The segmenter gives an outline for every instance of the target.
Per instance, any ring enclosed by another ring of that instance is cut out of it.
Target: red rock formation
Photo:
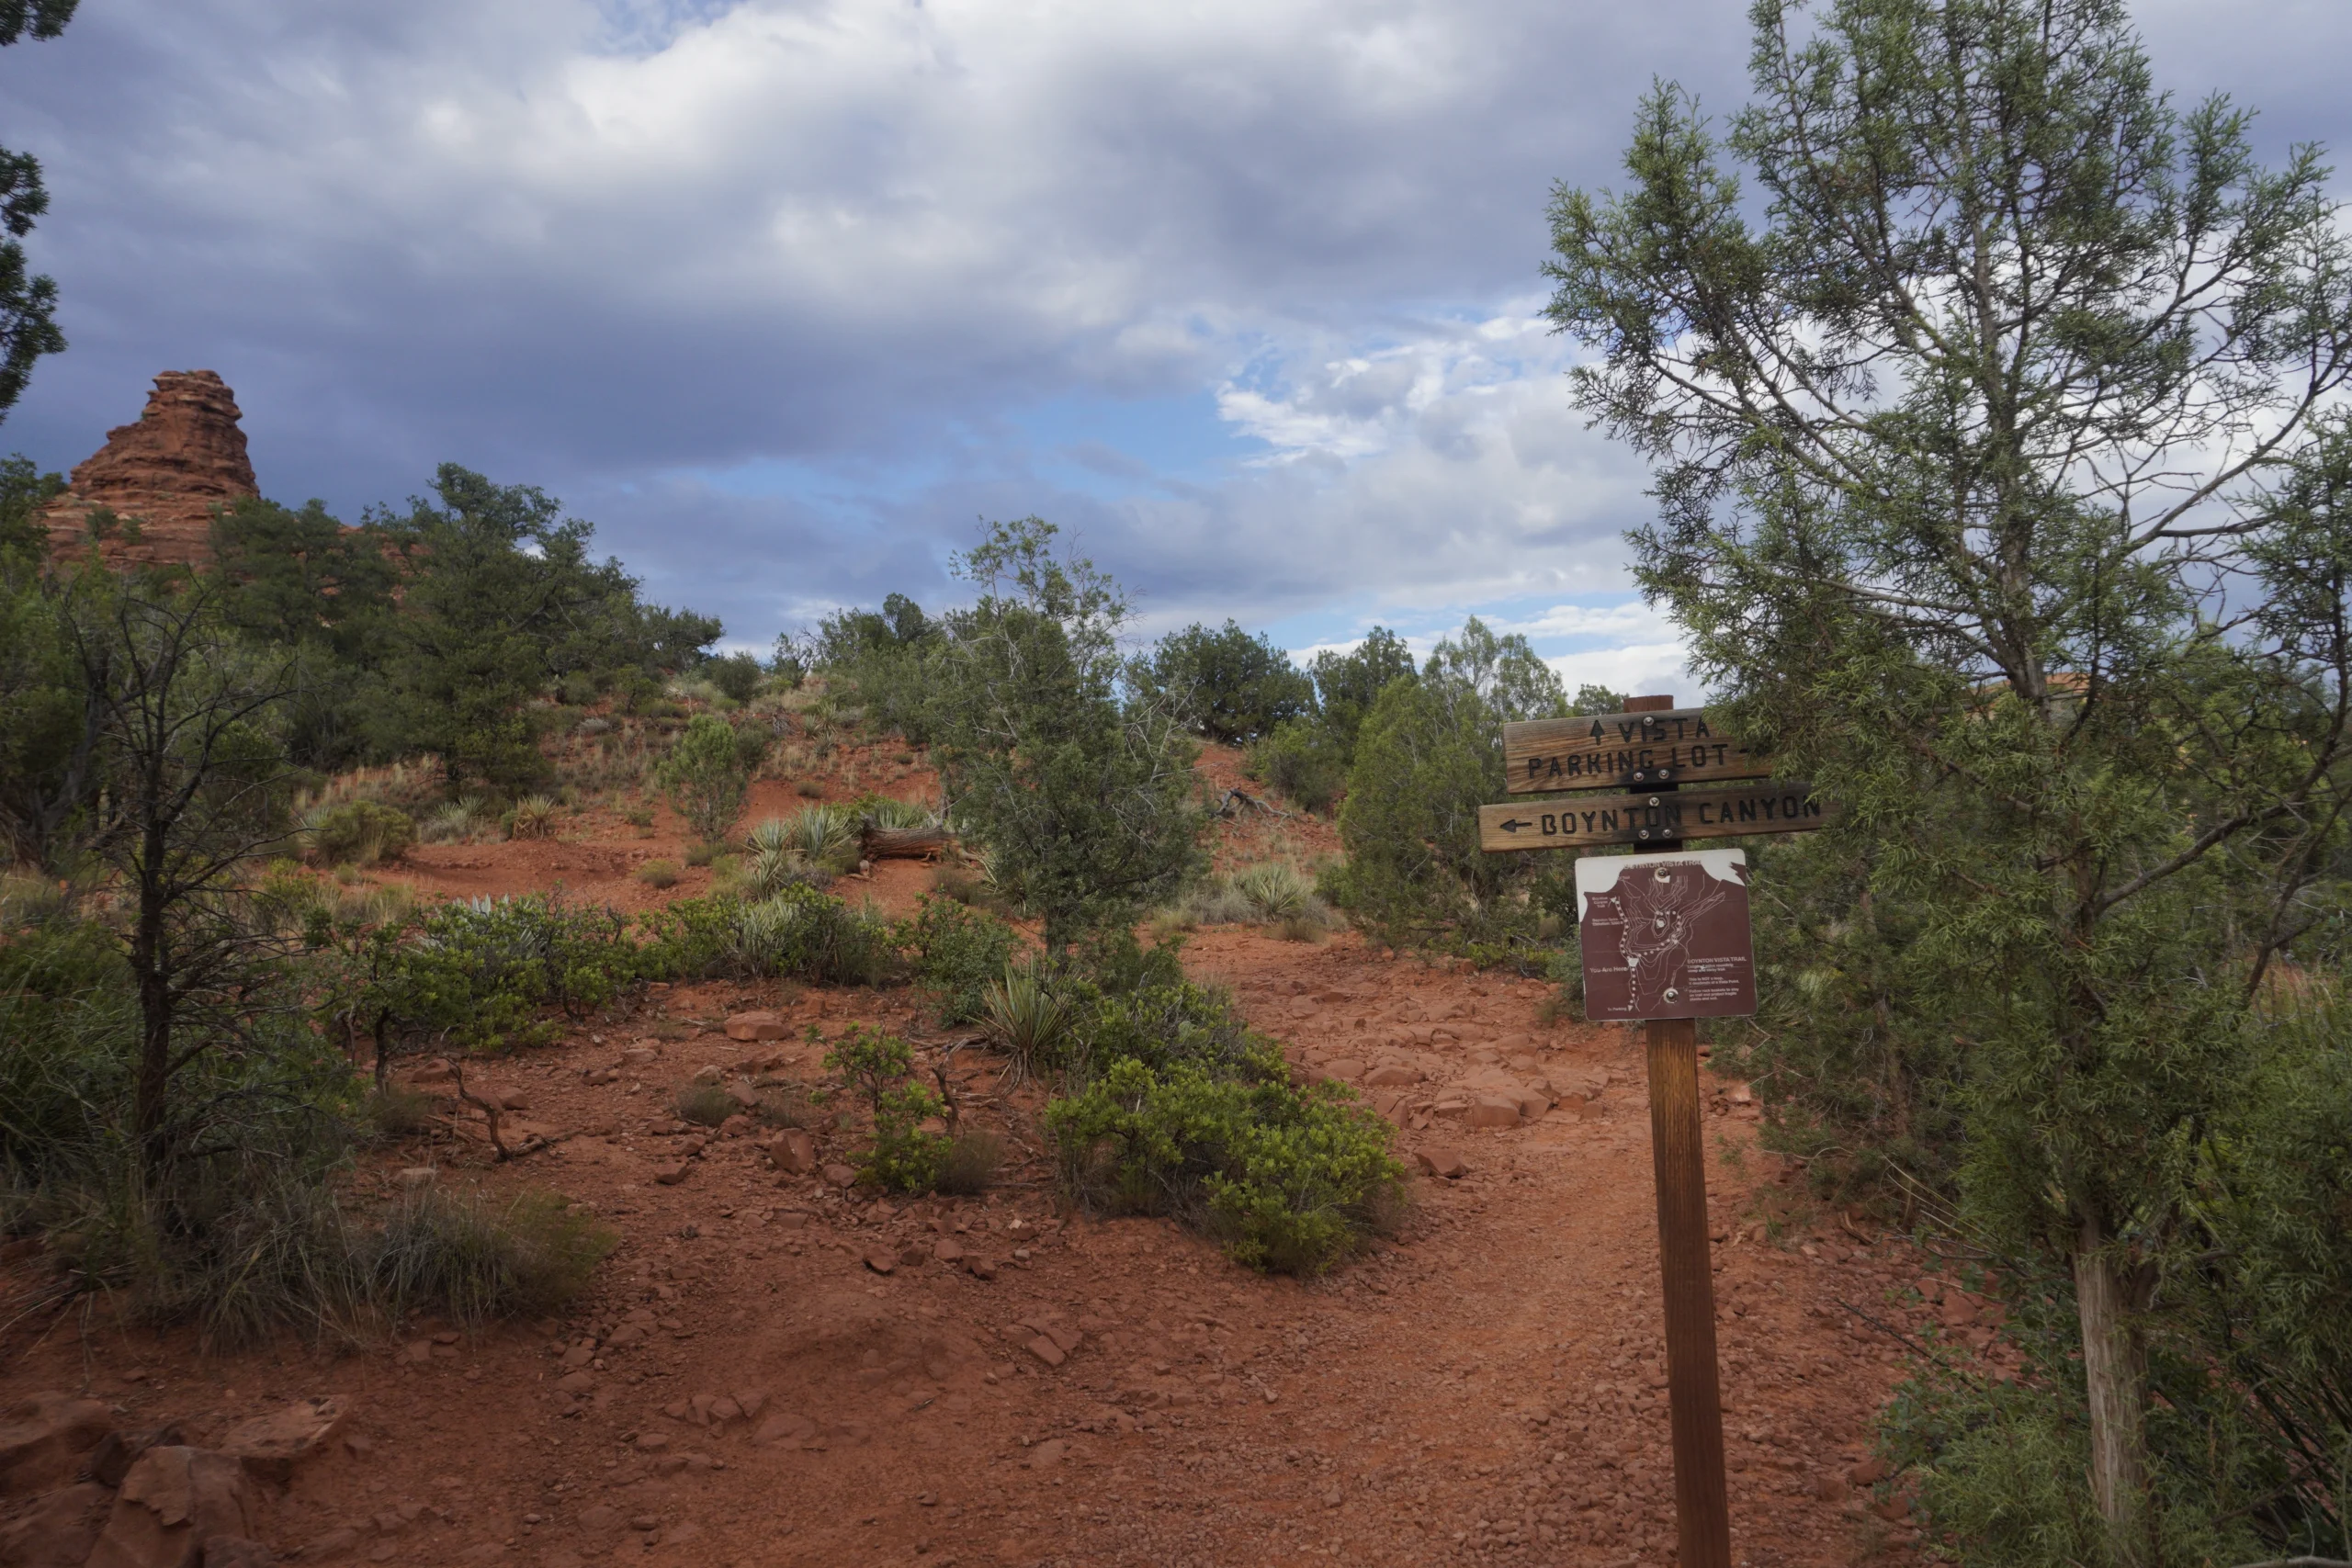
[[[88,547],[87,518],[103,506],[137,526],[117,532],[102,547],[109,563],[148,562],[195,563],[209,558],[210,524],[216,509],[259,493],[232,393],[216,372],[197,370],[160,373],[139,421],[111,430],[102,449],[73,470],[68,490],[44,513],[54,549],[60,556],[77,553]]]

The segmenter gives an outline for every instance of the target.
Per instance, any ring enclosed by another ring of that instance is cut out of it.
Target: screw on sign
[[[1680,1568],[1730,1568],[1729,1533],[1694,1019],[1752,1014],[1756,1000],[1746,860],[1742,850],[1681,851],[1681,840],[1809,830],[1828,825],[1839,813],[1802,783],[1785,782],[1702,792],[1681,789],[1686,783],[1766,778],[1770,765],[1709,724],[1703,709],[1677,709],[1670,695],[1631,699],[1626,714],[1505,725],[1505,750],[1512,795],[1620,790],[1481,807],[1481,846],[1490,853],[1616,843],[1660,852],[1587,857],[1575,866],[1579,942],[1589,1019],[1645,1023],[1660,1236]]]

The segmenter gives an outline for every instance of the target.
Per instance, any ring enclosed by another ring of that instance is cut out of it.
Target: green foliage
[[[1169,701],[1193,728],[1210,739],[1230,744],[1250,741],[1270,734],[1282,724],[1306,716],[1314,703],[1314,683],[1264,634],[1253,638],[1229,619],[1221,630],[1212,631],[1197,623],[1162,637],[1148,660],[1139,664],[1134,675],[1141,690]]]
[[[29,458],[16,454],[0,462],[0,557],[14,553],[31,563],[46,559],[51,543],[41,515],[48,503],[67,488],[63,475],[41,472]]]
[[[1247,763],[1250,775],[1261,780],[1293,805],[1315,814],[1328,811],[1346,782],[1346,759],[1352,747],[1352,734],[1345,745],[1334,729],[1317,719],[1294,719],[1281,725],[1250,748]]]
[[[381,1312],[393,1318],[425,1312],[471,1329],[495,1319],[541,1317],[567,1304],[585,1285],[595,1266],[614,1250],[619,1239],[558,1193],[527,1190],[503,1203],[483,1195],[458,1195],[430,1188],[400,1201],[385,1217],[380,1230],[360,1244],[371,1297]]]
[[[1399,636],[1376,625],[1353,649],[1343,654],[1330,649],[1319,653],[1309,662],[1308,672],[1315,684],[1317,725],[1329,736],[1342,772],[1352,764],[1357,735],[1382,693],[1396,681],[1414,679],[1418,673],[1413,657]]]
[[[1089,1201],[1113,1211],[1177,1214],[1211,1228],[1238,1262],[1295,1275],[1320,1273],[1351,1252],[1397,1200],[1402,1171],[1390,1151],[1389,1129],[1338,1089],[1295,1091],[1280,1077],[1279,1059],[1260,1063],[1256,1077],[1214,1077],[1198,1064],[1179,1061],[1159,1071],[1134,1057],[1113,1062],[1082,1093],[1050,1104],[1046,1122],[1064,1156],[1068,1179]]]
[[[303,835],[311,852],[324,863],[369,865],[400,859],[415,840],[415,826],[407,814],[376,801],[357,798],[323,810],[304,826]]]
[[[910,951],[915,983],[935,994],[942,1027],[978,1022],[985,1016],[986,996],[991,984],[1003,975],[1019,943],[1018,932],[999,918],[944,897],[926,896],[920,899],[918,913],[904,931],[902,945]]]
[[[1530,884],[1544,874],[1531,857],[1492,857],[1479,848],[1477,815],[1480,806],[1505,796],[1500,726],[1507,721],[1560,715],[1567,705],[1556,677],[1519,635],[1498,637],[1474,617],[1458,637],[1437,645],[1420,679],[1393,682],[1380,694],[1362,728],[1339,825],[1348,862],[1334,879],[1334,892],[1349,912],[1395,945],[1497,942],[1531,932],[1541,908],[1529,897]]]
[[[1174,893],[1202,864],[1198,839],[1205,817],[1193,796],[1193,747],[1173,714],[1141,697],[1123,701],[1117,634],[1128,610],[1115,585],[1084,559],[1054,556],[1052,525],[1028,519],[993,525],[984,542],[958,562],[957,570],[981,589],[977,604],[951,615],[935,660],[938,703],[934,750],[959,829],[987,847],[997,885],[1042,917],[1047,946],[1064,947],[1089,931],[1119,925]]]
[[[33,366],[40,356],[62,351],[67,344],[55,324],[57,291],[51,277],[28,274],[21,239],[47,209],[48,197],[37,158],[0,148],[0,418],[15,404],[28,384]],[[15,44],[26,37],[41,40],[56,37],[70,17],[78,0],[16,0],[0,14],[0,45]]]
[[[746,651],[713,658],[703,665],[697,672],[711,682],[724,696],[738,704],[748,702],[758,693],[764,677],[758,658]]]
[[[899,964],[889,922],[805,885],[795,885],[764,900],[733,908],[723,958],[729,970],[749,976],[782,976],[825,984],[854,986],[878,984],[895,975]]]
[[[932,1190],[943,1171],[949,1148],[949,1137],[922,1125],[944,1113],[945,1106],[934,1090],[910,1078],[913,1067],[910,1047],[896,1036],[855,1026],[836,1043],[822,1061],[826,1067],[840,1074],[846,1085],[866,1103],[873,1119],[873,1143],[854,1161],[862,1176],[889,1191],[909,1192]]]
[[[95,807],[103,762],[96,750],[102,714],[88,699],[88,688],[75,649],[70,607],[87,568],[70,568],[56,576],[43,571],[46,544],[40,552],[0,553],[0,831],[13,854],[54,870],[72,854],[75,838],[68,827]],[[102,573],[88,580],[95,590],[113,586]]]
[[[629,938],[627,922],[610,910],[572,905],[555,894],[446,902],[420,915],[412,932],[387,932],[396,950],[360,1003],[363,1013],[388,1008],[400,1028],[413,1034],[443,1036],[469,1047],[492,1048],[541,1043],[560,1034],[562,1024],[541,1015],[553,1008],[568,1019],[582,1019],[610,1005],[626,987],[647,976],[648,954]]]
[[[931,739],[938,696],[932,679],[932,668],[944,632],[913,600],[895,592],[887,597],[881,612],[845,610],[821,623],[805,656],[796,646],[789,653],[792,660],[807,660],[823,670],[843,702],[858,710],[876,732],[897,732],[920,744]],[[785,662],[788,653],[780,642],[778,660]]]
[[[717,842],[728,834],[740,815],[753,775],[768,747],[768,737],[754,726],[734,727],[714,715],[697,714],[653,770],[652,779],[706,842]]]
[[[1042,1066],[1065,1066],[1073,1010],[1035,961],[1025,964],[1006,963],[1000,974],[984,987],[979,1014],[987,1036],[1008,1055],[1011,1065],[1008,1077],[1016,1082],[1027,1079]]]
[[[456,465],[444,465],[435,475],[438,506],[415,500],[407,517],[373,516],[369,534],[395,554],[404,572],[397,645],[389,664],[394,711],[406,743],[439,754],[453,788],[475,779],[508,795],[526,792],[545,775],[527,704],[545,688],[578,672],[600,685],[683,667],[721,632],[716,620],[641,604],[635,581],[612,559],[594,563],[587,554],[593,525],[560,516],[560,504],[533,486],[499,486]]]
[[[1855,859],[1836,876],[1868,913],[1793,907],[1813,936],[1781,983],[1810,984],[1827,1004],[1781,1054],[1818,1069],[1800,1089],[1822,1122],[1899,1139],[1910,1111],[1985,1247],[2074,1279],[2098,1551],[2134,1566],[2185,1551],[2199,1514],[2165,1464],[2169,1401],[2154,1398],[2178,1271],[2205,1212],[2200,1150],[2240,1091],[2250,1010],[2272,970],[2338,924],[2352,794],[2352,431],[2336,410],[2352,367],[2352,255],[2317,148],[2297,147],[2277,171],[2256,164],[2245,113],[2217,98],[2177,110],[2114,0],[1843,0],[1798,22],[1792,4],[1756,6],[1755,101],[1721,141],[1685,92],[1661,85],[1641,105],[1622,195],[1557,194],[1553,320],[1594,352],[1574,375],[1579,407],[1654,460],[1661,517],[1635,536],[1638,581],[1684,626],[1725,727],[1848,807]],[[1860,1100],[1832,1082],[1849,1063],[1880,1077]],[[2002,1474],[2023,1490],[2055,1438]],[[2236,1484],[2217,1445],[2205,1495]],[[1876,1007],[1869,1023],[1834,1017],[1840,1004]]]

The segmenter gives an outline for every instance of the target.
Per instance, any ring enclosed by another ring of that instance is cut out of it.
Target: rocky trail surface
[[[738,1083],[752,1070],[812,1076],[820,1039],[864,1021],[942,1045],[906,994],[682,987],[560,1047],[474,1067],[467,1087],[507,1105],[503,1135],[540,1152],[492,1167],[473,1124],[362,1175],[379,1192],[416,1180],[553,1189],[592,1208],[623,1240],[566,1318],[469,1337],[429,1321],[366,1346],[199,1357],[184,1337],[108,1325],[102,1310],[26,1311],[49,1279],[33,1258],[11,1265],[0,1476],[10,1511],[0,1562],[137,1568],[194,1562],[197,1529],[223,1537],[207,1562],[265,1551],[308,1563],[1158,1564],[1666,1562],[1673,1542],[1647,1118],[1635,1044],[1623,1030],[1542,1021],[1544,988],[1384,957],[1351,937],[1310,946],[1232,930],[1204,934],[1187,951],[1196,972],[1232,986],[1252,1021],[1289,1043],[1301,1071],[1364,1079],[1423,1168],[1399,1233],[1324,1280],[1261,1278],[1169,1223],[1065,1213],[1041,1150],[1021,1147],[985,1198],[884,1202],[839,1185],[842,1134],[685,1131],[667,1116],[670,1091],[697,1073]],[[1900,1506],[1872,1493],[1867,1423],[1901,1372],[1895,1343],[1845,1309],[1966,1333],[1975,1304],[1941,1292],[1904,1249],[1833,1226],[1808,1231],[1777,1161],[1757,1151],[1744,1089],[1710,1081],[1711,1184],[1737,1560],[1758,1567],[1907,1558]],[[975,1107],[989,1103],[993,1066],[967,1051],[959,1082]],[[275,1421],[279,1446],[253,1456],[251,1432]]]

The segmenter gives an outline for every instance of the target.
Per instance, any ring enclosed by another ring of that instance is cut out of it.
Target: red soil
[[[695,1069],[761,1064],[814,1080],[821,1044],[737,1044],[715,1031],[726,1013],[762,1005],[831,1036],[854,1021],[893,1028],[930,1051],[948,1044],[910,994],[717,983],[662,989],[552,1048],[477,1065],[469,1085],[520,1094],[526,1121],[555,1140],[539,1154],[495,1167],[478,1140],[446,1134],[372,1159],[356,1182],[363,1195],[391,1191],[398,1168],[434,1164],[442,1181],[504,1193],[549,1187],[591,1206],[623,1239],[565,1319],[463,1337],[416,1323],[389,1344],[198,1356],[185,1336],[114,1326],[103,1312],[19,1315],[40,1280],[28,1264],[10,1269],[0,1339],[6,1393],[85,1389],[119,1405],[125,1426],[187,1421],[193,1439],[300,1396],[346,1394],[350,1436],[266,1507],[265,1538],[303,1560],[414,1563],[950,1564],[1664,1563],[1673,1540],[1647,1117],[1637,1045],[1622,1029],[1542,1021],[1543,986],[1386,957],[1350,936],[1311,945],[1230,928],[1195,937],[1187,959],[1306,1063],[1386,1054],[1445,1080],[1484,1061],[1561,1081],[1609,1079],[1589,1117],[1563,1109],[1509,1132],[1406,1132],[1405,1149],[1446,1143],[1468,1160],[1459,1181],[1418,1177],[1400,1234],[1320,1281],[1259,1277],[1168,1222],[1091,1219],[1063,1209],[1023,1096],[1003,1101],[988,1069],[961,1071],[972,1114],[1012,1127],[1014,1156],[987,1198],[889,1203],[774,1171],[751,1135],[716,1138],[675,1186],[653,1181],[679,1142],[650,1131]],[[1783,1163],[1758,1150],[1753,1111],[1710,1080],[1710,1167],[1736,1562],[1756,1566],[1910,1560],[1908,1526],[1884,1522],[1848,1476],[1900,1371],[1895,1346],[1843,1308],[1908,1321],[1918,1264],[1899,1245],[1809,1219]],[[436,894],[550,886],[632,907],[655,897],[628,870],[682,847],[666,818],[658,839],[593,813],[555,842],[419,849],[398,874]],[[1329,850],[1327,826],[1248,819],[1227,829],[1251,859],[1285,833],[1304,852]],[[902,909],[929,881],[925,867],[890,864],[842,889]],[[700,1394],[761,1407],[711,1427],[663,1413]],[[566,1347],[600,1340],[578,1395],[558,1390]],[[927,1256],[944,1239],[999,1265],[992,1280]],[[608,1085],[585,1081],[631,1046],[650,1051]],[[1075,1346],[1057,1366],[1029,1347],[1045,1327]],[[799,803],[779,784],[762,787],[752,818]],[[1761,1239],[1764,1215],[1792,1222],[1781,1242]],[[840,1159],[848,1138],[820,1134],[822,1158]]]

